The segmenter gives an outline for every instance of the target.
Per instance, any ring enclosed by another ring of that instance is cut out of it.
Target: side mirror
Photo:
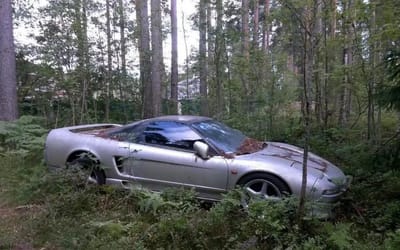
[[[205,143],[200,141],[196,141],[193,146],[196,153],[198,155],[203,159],[207,159],[210,157],[208,156],[209,146]]]

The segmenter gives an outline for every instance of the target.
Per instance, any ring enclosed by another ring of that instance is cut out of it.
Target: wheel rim
[[[78,179],[80,179],[80,181],[84,182],[87,184],[98,184],[99,182],[99,178],[97,173],[95,169],[96,166],[91,166],[91,164],[86,164],[79,162],[75,163],[72,164],[72,165],[75,169],[77,176],[78,174]]]
[[[249,199],[254,198],[258,199],[279,200],[281,199],[283,195],[280,189],[273,183],[272,182],[265,179],[255,179],[248,182],[244,185],[244,189]]]
[[[93,168],[90,168],[88,172],[87,184],[97,184],[99,183],[98,178],[98,176],[96,172]]]

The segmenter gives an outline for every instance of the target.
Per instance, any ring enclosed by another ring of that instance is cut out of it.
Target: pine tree
[[[18,118],[18,112],[16,82],[16,67],[13,32],[12,9],[11,0],[2,0],[0,3],[0,69],[0,120],[10,121]]]

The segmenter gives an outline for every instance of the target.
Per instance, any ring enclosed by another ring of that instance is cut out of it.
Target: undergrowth
[[[0,138],[2,142],[2,152],[0,156],[0,208],[7,213],[0,224],[0,249],[11,249],[23,246],[39,249],[400,249],[400,205],[398,201],[400,175],[398,170],[381,166],[379,171],[370,171],[371,167],[351,166],[347,169],[356,174],[351,191],[338,207],[336,220],[326,221],[304,218],[302,228],[297,224],[296,215],[297,200],[290,198],[277,202],[253,201],[246,210],[241,205],[241,190],[234,190],[227,194],[222,201],[214,204],[204,204],[196,198],[194,190],[168,189],[161,193],[154,193],[136,186],[130,190],[122,190],[107,186],[82,185],[72,172],[67,170],[57,173],[49,173],[41,160],[43,147],[43,128],[33,118],[30,125],[22,121],[12,124],[0,124]],[[337,152],[342,151],[340,161],[356,164],[356,159],[347,160],[350,150],[354,157],[367,157],[349,143],[347,148],[324,149],[335,160]],[[313,146],[323,145],[316,141]],[[23,138],[37,138],[28,141]],[[18,133],[9,131],[17,129]],[[370,157],[380,157],[376,154]]]

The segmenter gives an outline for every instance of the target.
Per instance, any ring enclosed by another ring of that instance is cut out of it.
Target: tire
[[[238,184],[243,187],[246,195],[244,201],[247,205],[251,199],[277,200],[281,199],[289,194],[290,194],[290,190],[286,184],[279,178],[273,175],[265,173],[254,173],[256,174],[251,174],[244,177],[240,180]]]
[[[106,183],[106,179],[104,171],[100,168],[100,164],[98,160],[93,157],[93,155],[87,156],[88,155],[84,156],[81,155],[80,157],[74,160],[67,164],[67,166],[73,166],[73,168],[77,170],[86,184],[92,184],[103,185]]]

